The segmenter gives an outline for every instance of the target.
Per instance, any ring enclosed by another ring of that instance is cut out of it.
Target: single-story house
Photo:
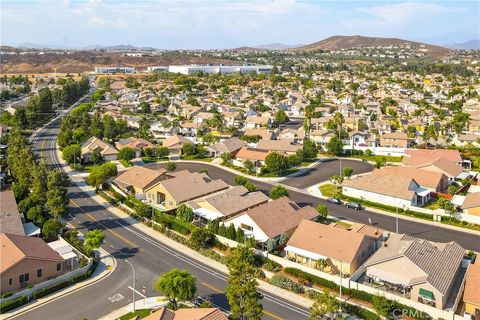
[[[92,162],[92,153],[98,153],[104,161],[111,161],[117,159],[118,150],[113,146],[96,137],[92,137],[81,145],[81,156],[83,161],[88,162]]]
[[[134,166],[120,173],[116,178],[112,180],[112,184],[121,189],[124,193],[128,194],[139,195],[144,195],[146,189],[160,181],[165,180],[167,177],[166,169],[154,170],[140,166]]]
[[[242,166],[248,160],[252,162],[256,171],[259,172],[261,167],[265,166],[265,160],[269,152],[265,150],[255,149],[257,148],[242,147],[237,153],[233,162],[235,165]]]
[[[257,142],[256,149],[258,149],[263,150],[271,152],[276,152],[289,155],[294,154],[299,150],[300,150],[304,147],[303,146],[299,144],[294,144],[287,140],[266,140],[262,139]]]
[[[278,135],[277,139],[287,141],[291,143],[299,144],[303,143],[304,137],[305,139],[305,133],[302,129],[286,128],[281,131]]]
[[[480,192],[468,192],[461,206],[461,208],[463,211],[463,213],[471,215],[480,216]]]
[[[180,156],[181,155],[181,151],[184,144],[192,143],[192,141],[187,138],[183,136],[178,135],[174,135],[172,136],[167,138],[162,142],[162,146],[167,147],[170,155],[176,155]]]
[[[385,242],[365,263],[366,273],[366,281],[382,284],[396,290],[412,300],[427,304],[440,309],[444,308],[452,293],[457,295],[461,281],[457,281],[461,270],[465,249],[455,242],[443,243],[436,243],[402,234],[392,234]]]
[[[328,225],[307,220],[302,220],[297,228],[289,240],[285,249],[287,258],[308,265],[316,269],[321,260],[334,271],[340,272],[341,269],[344,275],[352,275],[364,261],[379,248],[383,235],[383,230],[378,228],[357,223],[347,226],[342,224],[332,223]]]
[[[149,315],[141,319],[144,320],[228,320],[228,318],[220,309],[216,308],[183,308],[176,310],[172,310],[165,308],[161,308],[154,311]]]
[[[480,280],[480,262],[476,261],[474,264],[470,264],[467,269],[465,287],[463,297],[464,309],[464,313],[466,317],[473,317],[473,319],[480,319],[480,292],[479,288]]]
[[[395,175],[413,179],[423,188],[429,189],[433,192],[446,192],[449,184],[447,175],[446,177],[443,173],[428,170],[420,169],[414,167],[392,166],[388,166],[381,169],[376,169],[370,173],[374,176]]]
[[[441,158],[443,158],[452,163],[465,168],[470,169],[470,162],[463,160],[460,153],[458,150],[440,149],[432,149],[434,150],[426,149],[405,149],[405,155],[402,160],[402,164],[407,165],[414,166],[425,163],[430,163]]]
[[[274,134],[271,130],[264,128],[247,128],[246,130],[245,128],[244,135],[247,136],[258,136],[262,139],[270,140],[274,138]]]
[[[397,175],[390,174],[381,176],[372,175],[368,175],[344,181],[342,187],[342,193],[347,196],[383,204],[399,207],[421,206],[428,202],[430,198],[430,190],[421,187],[414,179]]]
[[[200,197],[215,193],[229,188],[229,185],[220,179],[212,180],[207,174],[195,172],[193,173],[188,172],[169,179],[160,181],[153,185],[152,185],[145,189],[146,201],[153,205],[162,207],[166,210],[170,210],[174,209],[179,205],[188,201],[196,199]]]
[[[248,116],[245,120],[244,124],[246,129],[247,128],[253,128],[270,127],[273,123],[271,117],[263,116]]]
[[[222,155],[221,154],[225,153],[229,154],[231,158],[235,158],[234,157],[239,150],[243,147],[247,145],[247,143],[246,142],[241,140],[237,137],[233,137],[221,142],[219,142],[208,147],[207,148],[207,149],[212,157],[219,157]]]
[[[0,293],[10,292],[15,291],[58,276],[65,272],[64,260],[59,253],[52,249],[43,239],[35,237],[29,237],[22,235],[15,234],[1,233],[0,238],[0,274],[1,284],[0,289]]]
[[[229,189],[227,189],[216,194],[197,199],[189,202],[189,206],[193,209],[194,214],[200,218],[209,221],[217,219],[226,219],[242,212],[248,209],[268,202],[269,198],[262,192],[258,191],[254,192],[250,192],[243,186],[236,186]]]
[[[144,149],[148,148],[152,149],[156,147],[155,145],[147,140],[141,138],[129,137],[131,138],[121,139],[115,144],[117,149],[120,150],[123,148],[128,147],[134,149],[136,154],[136,157],[140,157],[142,154]]]
[[[287,197],[283,197],[254,207],[226,221],[225,224],[228,225],[232,224],[237,228],[241,228],[247,237],[251,237],[258,241],[263,247],[270,238],[278,242],[282,233],[286,233],[289,237],[294,231],[303,219],[312,220],[318,218],[318,213],[312,206],[306,206],[301,208]]]
[[[16,201],[13,191],[2,191],[0,194],[0,233],[6,233],[19,235],[32,236],[40,236],[40,228],[31,222],[26,222],[25,218],[23,213],[19,212]]]

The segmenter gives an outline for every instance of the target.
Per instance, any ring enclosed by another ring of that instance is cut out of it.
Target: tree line
[[[67,211],[68,201],[67,194],[68,178],[62,171],[47,166],[43,160],[39,161],[32,149],[28,140],[19,127],[15,126],[8,135],[8,149],[7,162],[10,175],[13,181],[11,188],[14,193],[18,206],[19,211],[25,215],[28,221],[31,221],[42,229],[43,236],[50,239],[56,237],[62,226],[58,219]]]

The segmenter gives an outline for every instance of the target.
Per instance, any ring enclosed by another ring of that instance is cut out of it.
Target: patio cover
[[[408,262],[408,259],[396,259],[374,265],[367,268],[366,272],[367,276],[394,284],[406,286],[410,286],[414,284],[418,283],[420,278],[426,278],[426,274],[413,264]]]
[[[216,219],[219,218],[223,217],[223,215],[219,213],[203,208],[198,208],[193,211],[195,215],[200,216],[198,217],[204,218],[211,221]]]

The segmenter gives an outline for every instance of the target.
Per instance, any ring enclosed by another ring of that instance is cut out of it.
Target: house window
[[[253,227],[250,226],[245,224],[241,223],[241,228],[246,230],[253,231]]]
[[[61,263],[57,263],[57,271],[60,271],[61,269]]]
[[[10,277],[8,282],[10,286],[11,285],[13,284],[13,279],[11,278]]]
[[[39,279],[42,275],[42,269],[38,269],[37,272],[37,276]]]
[[[25,282],[29,281],[29,273],[26,273],[25,276]]]
[[[23,274],[22,273],[19,277],[19,283],[21,283],[25,282],[25,275]]]

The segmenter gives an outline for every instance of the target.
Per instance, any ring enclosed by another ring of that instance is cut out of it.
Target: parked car
[[[331,198],[333,197],[329,198],[328,197],[327,201],[334,204],[338,204],[338,205],[342,203],[342,201],[341,200],[337,198]]]
[[[363,208],[359,203],[353,202],[348,202],[350,203],[346,203],[345,206],[352,209],[357,210],[362,210]]]

